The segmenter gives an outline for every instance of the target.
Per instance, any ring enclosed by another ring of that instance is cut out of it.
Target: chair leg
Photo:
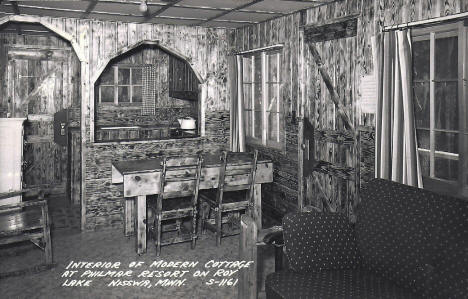
[[[45,253],[45,258],[46,264],[52,264],[53,260],[52,253],[52,247],[50,235],[50,231],[48,228],[44,233],[44,239],[45,245],[44,249]]]
[[[192,216],[192,229],[191,236],[192,240],[191,245],[191,249],[194,249],[196,245],[197,233],[197,213],[195,209]]]
[[[161,219],[162,215],[160,213],[155,216],[155,218],[156,240],[156,255],[159,256],[160,256],[161,248],[161,237],[162,233],[161,224]]]
[[[221,209],[218,208],[215,215],[216,219],[216,246],[219,246],[221,242],[222,230],[222,214]]]
[[[206,205],[204,205],[201,207],[201,211],[202,215],[200,216],[201,218],[201,230],[203,235],[207,234],[206,233],[206,222],[209,217],[210,209],[208,211],[204,210],[206,209]]]

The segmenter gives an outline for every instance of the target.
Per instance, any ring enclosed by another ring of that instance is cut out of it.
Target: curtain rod
[[[433,18],[425,20],[419,21],[415,21],[401,24],[397,25],[393,25],[385,26],[382,31],[388,31],[400,29],[404,29],[420,25],[425,25],[447,21],[468,18],[468,12],[462,12],[464,13],[460,13],[448,16]]]
[[[234,53],[236,55],[241,55],[246,54],[263,51],[268,50],[275,50],[283,48],[283,44],[275,44],[277,45],[265,46],[267,47],[258,48],[250,50],[243,51]]]

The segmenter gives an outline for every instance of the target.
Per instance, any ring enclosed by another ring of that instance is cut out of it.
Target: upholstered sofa
[[[268,275],[265,284],[267,299],[284,298],[360,298],[468,298],[468,202],[463,200],[440,195],[432,192],[380,179],[374,179],[361,190],[361,201],[356,210],[357,220],[355,224],[351,224],[344,215],[316,212],[287,214],[283,220],[283,232],[288,268]]]

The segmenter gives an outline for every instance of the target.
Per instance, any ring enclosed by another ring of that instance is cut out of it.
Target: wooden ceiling
[[[142,13],[139,8],[141,4],[141,0],[99,0],[67,1],[26,1],[20,0],[16,1],[0,0],[0,17],[6,15],[19,14],[94,19],[100,20],[145,23],[178,24],[180,25],[212,27],[235,28],[258,23],[292,13],[296,11],[343,0],[160,0],[144,0],[148,8],[146,12]]]

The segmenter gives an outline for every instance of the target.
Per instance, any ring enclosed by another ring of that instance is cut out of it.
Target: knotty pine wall
[[[316,155],[322,159],[334,162],[344,158],[345,165],[356,166],[361,183],[367,181],[374,176],[374,114],[361,114],[359,106],[361,78],[373,73],[371,37],[384,26],[422,20],[468,11],[468,0],[350,0],[336,2],[251,26],[240,28],[229,34],[229,44],[233,52],[242,51],[284,43],[282,67],[283,71],[281,92],[287,114],[286,128],[287,152],[282,152],[260,147],[260,151],[274,160],[274,184],[266,187],[266,194],[263,199],[264,215],[277,218],[298,208],[299,197],[303,197],[303,204],[318,202],[317,196],[320,192],[315,184],[303,177],[299,157],[302,152],[299,147],[302,137],[300,121],[303,116],[309,116],[316,128],[325,129],[343,129],[343,125],[333,106],[329,94],[310,54],[307,50],[302,50],[303,38],[301,32],[301,25],[323,25],[345,16],[359,15],[357,33],[356,37],[318,43],[317,48],[320,53],[337,92],[360,137],[354,148],[343,157],[339,156],[335,145],[327,144],[316,149]],[[333,206],[338,207],[343,204],[343,196],[348,196],[353,207],[358,201],[355,189],[351,186],[346,194],[341,194],[337,190],[342,188],[333,177],[320,174],[320,180]],[[311,186],[310,190],[306,190],[307,184]],[[294,114],[299,118],[293,119]]]

